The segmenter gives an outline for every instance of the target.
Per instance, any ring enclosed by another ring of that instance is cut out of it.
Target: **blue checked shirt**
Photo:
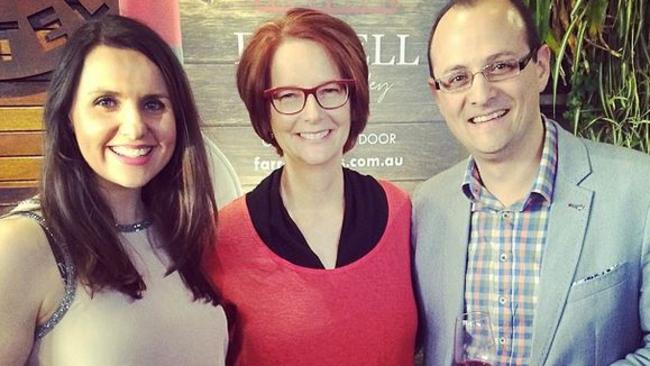
[[[465,303],[466,311],[484,311],[490,314],[496,345],[497,357],[495,365],[527,365],[530,359],[534,312],[538,301],[536,291],[540,276],[540,272],[547,231],[550,206],[552,201],[557,161],[557,128],[544,119],[546,131],[539,170],[527,197],[506,208],[483,186],[474,160],[470,158],[462,186],[463,192],[471,202],[471,223],[466,274]]]

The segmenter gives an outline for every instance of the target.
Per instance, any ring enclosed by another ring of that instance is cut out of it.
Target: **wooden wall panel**
[[[0,183],[16,181],[34,181],[39,179],[42,157],[0,157],[0,177]]]
[[[24,106],[28,107],[33,106],[40,106],[45,103],[46,91],[48,85],[48,81],[16,81],[14,82],[0,81],[0,107],[15,106]]]
[[[31,108],[0,108],[0,131],[6,132],[7,131],[37,131],[42,129],[42,119],[43,109],[39,107],[35,107]]]
[[[317,8],[336,15],[353,26],[365,44],[371,66],[382,63],[410,63],[419,55],[421,64],[426,63],[426,43],[428,39],[428,33],[437,10],[443,6],[444,0],[377,1],[357,0],[348,1],[252,0],[211,1],[201,0],[180,0],[181,20],[184,58],[186,63],[219,63],[232,64],[238,60],[240,45],[240,33],[250,33],[263,22],[282,14],[288,7],[299,6]],[[407,35],[405,53],[400,57],[400,35]]]
[[[0,157],[13,156],[38,156],[42,155],[42,139],[43,137],[42,132],[6,132],[4,133],[0,132]]]

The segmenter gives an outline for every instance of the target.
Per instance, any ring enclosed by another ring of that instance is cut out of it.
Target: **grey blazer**
[[[577,138],[558,126],[558,167],[538,291],[538,303],[534,320],[531,365],[650,365],[650,157],[638,152]],[[426,365],[452,365],[454,319],[464,309],[464,279],[470,216],[470,203],[460,189],[466,162],[462,162],[423,183],[414,194],[412,231],[415,257],[414,264],[415,284],[419,299],[421,332]]]

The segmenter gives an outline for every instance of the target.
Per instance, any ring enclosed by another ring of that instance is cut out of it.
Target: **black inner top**
[[[345,266],[364,256],[376,246],[384,231],[388,220],[388,204],[385,192],[379,183],[371,177],[343,168],[345,209],[338,250],[336,267]],[[280,194],[280,185],[283,168],[279,168],[266,177],[255,189],[246,195],[246,201],[253,225],[263,241],[276,254],[294,264],[306,267],[325,269],[317,255],[312,251],[299,229],[286,210]]]

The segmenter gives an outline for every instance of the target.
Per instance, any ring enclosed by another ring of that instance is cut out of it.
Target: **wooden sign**
[[[450,134],[431,97],[427,84],[428,70],[426,54],[428,34],[436,12],[443,5],[443,1],[402,1],[394,0],[372,1],[341,1],[181,0],[180,7],[184,62],[206,127],[205,132],[221,149],[233,165],[245,190],[249,190],[271,171],[280,165],[281,161],[273,148],[262,143],[252,130],[246,110],[236,91],[235,72],[239,56],[254,29],[265,21],[279,16],[291,7],[302,6],[320,9],[341,18],[354,27],[366,50],[370,72],[371,114],[367,128],[357,141],[357,146],[344,157],[344,164],[356,170],[393,181],[409,190],[422,181],[464,158],[466,154]]]

